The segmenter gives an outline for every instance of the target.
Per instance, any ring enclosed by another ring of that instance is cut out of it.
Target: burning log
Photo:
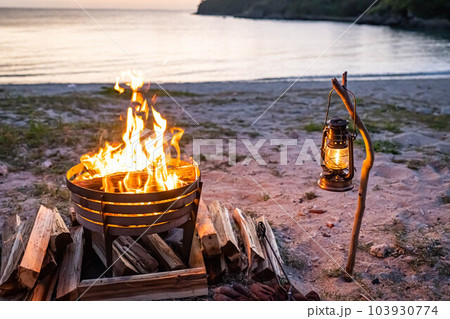
[[[218,235],[220,244],[221,251],[227,256],[230,261],[234,261],[239,258],[240,252],[237,240],[233,231],[228,211],[219,201],[215,200],[208,207],[211,214],[213,223]]]
[[[144,246],[148,248],[156,257],[159,263],[164,270],[174,270],[185,269],[186,267],[179,257],[175,253],[163,239],[157,234],[152,234],[150,235],[146,235],[141,238],[142,243],[143,242]]]
[[[208,256],[216,256],[221,254],[220,244],[219,237],[213,223],[211,215],[205,203],[200,199],[197,217],[197,221],[196,228],[202,244],[204,254]]]
[[[42,265],[49,243],[55,215],[53,210],[47,208],[41,205],[36,218],[28,243],[23,257],[19,267],[18,274],[21,284],[31,289],[35,284],[41,270]]]
[[[260,262],[265,262],[264,253],[258,238],[253,220],[249,216],[245,214],[238,208],[236,208],[233,213],[233,217],[239,227],[242,239],[244,243],[246,250],[248,262],[248,276],[255,269],[257,268]]]
[[[71,234],[73,242],[68,246],[61,265],[57,289],[56,296],[57,300],[75,300],[78,296],[77,289],[80,281],[82,261],[83,257],[83,228],[79,226],[71,228]]]
[[[0,289],[2,294],[3,294],[17,287],[17,283],[16,276],[18,267],[28,243],[29,238],[34,224],[34,218],[24,221],[23,222],[17,214],[7,219],[2,229],[2,253],[0,279]]]

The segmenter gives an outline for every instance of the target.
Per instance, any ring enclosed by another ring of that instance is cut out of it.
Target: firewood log
[[[47,274],[41,278],[42,272],[39,277],[39,278],[28,299],[30,301],[50,301],[53,295],[59,275],[59,268],[52,273]]]
[[[155,272],[158,270],[158,263],[156,259],[151,256],[149,252],[138,243],[129,236],[121,236],[116,239],[113,243],[113,247],[117,248],[120,258],[126,258],[132,266],[133,265],[140,274],[143,274]]]
[[[202,244],[202,248],[204,252],[207,256],[213,256],[220,255],[221,252],[219,238],[211,217],[211,215],[205,203],[200,199],[199,205],[196,226],[197,231]]]
[[[53,225],[54,217],[55,216],[54,211],[41,205],[36,218],[28,243],[18,270],[18,274],[21,284],[31,289],[35,284],[41,270],[42,265],[49,243]]]
[[[235,235],[233,231],[228,210],[215,199],[208,207],[211,214],[212,219],[213,223],[218,235],[220,244],[221,251],[225,254],[230,261],[233,261],[239,258],[239,254],[240,252],[238,243]]]
[[[73,242],[68,246],[63,259],[61,265],[56,295],[56,299],[61,300],[75,300],[78,296],[78,285],[80,281],[83,255],[83,248],[84,244],[83,237],[83,230],[82,226],[72,227],[70,231]]]
[[[152,255],[156,257],[159,263],[164,270],[172,270],[185,269],[186,267],[179,257],[175,253],[158,234],[151,234],[149,235],[144,235],[141,239],[143,245],[151,251]]]
[[[264,261],[264,253],[258,238],[253,220],[247,215],[243,213],[240,209],[236,208],[233,213],[233,217],[239,227],[241,236],[245,246],[247,255],[248,263],[248,276],[255,269],[257,268],[259,263]]]
[[[57,209],[55,207],[54,212],[55,216],[50,239],[50,247],[54,254],[58,255],[63,253],[66,246],[72,242],[72,239],[69,230]]]
[[[222,254],[217,256],[205,259],[206,270],[208,275],[208,283],[210,284],[214,284],[220,281],[223,277],[227,268],[227,266],[224,255]]]
[[[18,288],[17,273],[18,267],[24,253],[26,247],[34,224],[35,216],[27,220],[21,220],[17,214],[7,219],[2,228],[2,253],[0,279],[0,294],[2,295],[13,292],[14,289]]]
[[[264,215],[256,219],[257,226],[261,222],[265,226],[266,232],[266,237],[269,243],[265,239],[262,241],[265,252],[265,256],[267,257],[267,264],[266,266],[270,268],[276,276],[280,277],[284,276],[281,268],[278,262],[278,260],[282,261],[281,257],[275,237],[275,236],[270,225]],[[269,245],[270,242],[270,247]]]

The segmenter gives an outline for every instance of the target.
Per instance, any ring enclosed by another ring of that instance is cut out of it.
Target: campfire
[[[193,235],[201,186],[199,169],[194,160],[186,161],[181,159],[179,142],[184,132],[184,129],[174,127],[168,130],[167,122],[155,108],[156,96],[148,103],[144,95],[149,90],[149,85],[145,86],[141,75],[129,72],[132,81],[124,83],[132,92],[131,100],[127,109],[126,122],[121,143],[107,143],[95,153],[81,156],[80,163],[67,172],[67,185],[71,193],[78,222],[89,231],[93,231],[104,235],[105,241],[107,265],[110,266],[112,262],[112,243],[117,236],[138,236],[163,232],[178,227],[184,227],[183,258],[188,259]],[[153,123],[153,130],[146,128],[151,109]],[[120,94],[127,90],[120,85],[118,77],[115,88]],[[172,152],[177,153],[172,158]]]
[[[199,176],[199,171],[195,161],[189,162],[181,160],[179,142],[184,132],[182,128],[173,127],[170,129],[171,137],[167,135],[167,122],[154,107],[156,95],[152,98],[150,107],[144,95],[150,86],[144,87],[143,75],[129,72],[132,81],[124,83],[132,90],[131,102],[127,109],[126,124],[122,138],[122,143],[112,144],[108,142],[94,154],[84,154],[81,158],[82,169],[74,178],[72,182],[77,185],[110,193],[148,193],[171,190],[185,186],[197,180]],[[149,130],[146,126],[149,119],[150,108],[153,120],[153,130]],[[115,88],[120,94],[126,91],[120,85],[118,76]],[[171,147],[176,151],[176,158],[171,157]]]

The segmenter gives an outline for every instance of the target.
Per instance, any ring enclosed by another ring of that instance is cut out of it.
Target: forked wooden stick
[[[342,76],[342,86],[335,77],[332,81],[333,87],[341,98],[346,106],[347,110],[354,119],[364,141],[366,153],[366,157],[362,165],[360,185],[358,195],[358,206],[355,215],[351,238],[350,248],[346,268],[347,276],[344,277],[351,282],[351,278],[347,275],[352,275],[354,268],[360,230],[364,213],[369,176],[369,174],[374,162],[374,153],[370,136],[367,129],[355,110],[351,99],[346,89],[347,85],[347,71]]]

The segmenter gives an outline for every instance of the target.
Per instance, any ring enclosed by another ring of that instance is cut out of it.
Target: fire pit
[[[172,137],[167,140],[165,134],[167,121],[151,106],[154,123],[152,132],[145,127],[149,114],[148,102],[143,96],[143,80],[132,73],[132,82],[126,83],[132,90],[131,102],[127,110],[126,127],[120,144],[111,144],[107,143],[96,154],[86,154],[81,157],[81,163],[71,168],[66,174],[66,184],[71,193],[77,220],[86,230],[86,243],[90,248],[92,244],[91,231],[104,234],[106,259],[108,269],[112,262],[112,242],[119,236],[140,236],[146,234],[160,233],[179,227],[183,227],[183,257],[186,261],[189,257],[202,185],[199,170],[195,162],[181,160],[178,143],[184,131],[179,128],[171,128]],[[170,152],[170,146],[176,150],[177,156],[172,159]],[[115,87],[121,94],[125,89],[120,87],[118,79]],[[154,96],[152,103],[156,102]]]

